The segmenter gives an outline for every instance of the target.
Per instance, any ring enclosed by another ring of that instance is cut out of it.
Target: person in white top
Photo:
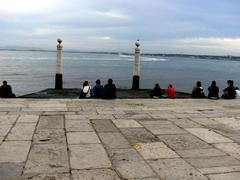
[[[85,81],[83,84],[83,88],[81,90],[79,98],[90,98],[91,96],[91,86],[90,86],[88,81]]]

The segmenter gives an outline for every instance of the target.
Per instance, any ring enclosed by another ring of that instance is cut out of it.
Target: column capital
[[[136,47],[139,48],[140,46],[140,40],[137,40],[135,43]]]
[[[63,46],[61,43],[62,43],[62,39],[60,38],[57,39],[58,45],[57,46],[57,50],[62,50]]]

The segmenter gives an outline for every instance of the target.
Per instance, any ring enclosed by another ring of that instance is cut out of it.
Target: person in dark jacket
[[[96,98],[102,98],[104,93],[104,88],[101,84],[101,82],[98,78],[98,80],[96,80],[96,84],[93,89],[93,96]]]
[[[205,96],[203,89],[203,88],[200,81],[199,81],[195,84],[197,85],[193,87],[192,94],[192,98],[204,98]]]
[[[159,85],[160,84],[155,84],[155,86],[152,90],[150,96],[151,94],[151,98],[160,98],[162,95],[162,91]]]
[[[107,99],[112,99],[116,98],[116,87],[114,83],[113,85],[113,81],[114,80],[110,79],[108,81],[108,85],[107,83],[104,87],[104,98]]]
[[[234,86],[234,81],[233,80],[229,80],[227,81],[228,87],[223,90],[223,93],[222,98],[225,99],[232,99],[236,98],[236,88]]]
[[[212,82],[211,86],[208,87],[209,95],[208,93],[208,98],[211,99],[219,99],[219,88],[220,87],[216,86],[216,81],[212,81]]]
[[[0,88],[0,97],[3,98],[15,98],[16,97],[15,94],[12,93],[12,89],[10,85],[7,84],[7,81],[3,81],[3,84]]]

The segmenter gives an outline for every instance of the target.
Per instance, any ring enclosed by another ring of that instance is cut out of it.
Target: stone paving
[[[49,99],[18,99],[6,100],[0,99],[0,180],[132,180],[240,180],[240,100],[220,101],[183,99],[173,100],[135,99],[107,100]]]

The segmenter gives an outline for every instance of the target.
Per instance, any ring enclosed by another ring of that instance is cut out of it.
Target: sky
[[[0,0],[0,47],[13,46],[37,47],[41,49],[56,50],[56,39],[60,37],[63,41],[64,48],[82,51],[98,51],[133,52],[135,47],[134,44],[137,39],[140,39],[142,52],[147,53],[177,53],[196,54],[219,55],[240,55],[240,0]]]

